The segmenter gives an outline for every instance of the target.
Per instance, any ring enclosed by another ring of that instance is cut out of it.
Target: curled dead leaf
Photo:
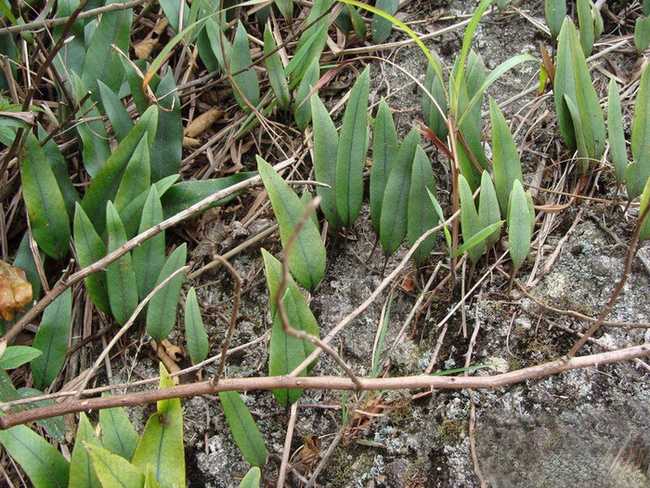
[[[147,38],[134,45],[134,50],[137,58],[141,60],[147,59],[158,42],[158,39],[154,38]]]
[[[218,120],[223,116],[223,111],[217,107],[213,107],[192,120],[189,125],[185,129],[184,136],[190,138],[195,138],[203,133],[208,129]]]
[[[22,269],[11,266],[0,259],[0,315],[5,320],[12,320],[16,312],[22,309],[32,301],[32,285],[27,281],[25,273]]]
[[[195,148],[201,145],[201,141],[197,139],[189,137],[183,137],[182,144],[184,148]]]

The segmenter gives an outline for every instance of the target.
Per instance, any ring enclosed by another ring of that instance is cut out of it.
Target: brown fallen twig
[[[0,417],[0,429],[4,429],[38,420],[85,411],[146,404],[172,398],[183,398],[213,394],[223,391],[247,391],[289,388],[324,390],[356,390],[360,388],[348,377],[335,377],[331,376],[309,377],[277,376],[270,377],[224,378],[216,386],[209,381],[186,384],[160,390],[146,391],[114,396],[69,401],[10,414]],[[358,378],[361,390],[409,390],[422,388],[444,390],[481,389],[492,389],[504,387],[525,381],[549,377],[566,371],[620,362],[642,357],[650,356],[650,343],[607,352],[570,358],[565,358],[510,372],[490,376],[464,377],[437,376],[423,375],[387,378]]]

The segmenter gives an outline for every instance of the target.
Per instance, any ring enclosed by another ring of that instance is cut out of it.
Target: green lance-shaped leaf
[[[207,18],[205,26],[205,32],[212,52],[218,65],[223,68],[227,65],[226,60],[230,59],[230,54],[232,49],[232,45],[223,32],[219,22],[213,18]]]
[[[99,448],[100,443],[95,434],[93,428],[85,414],[81,413],[75,438],[75,442],[71,457],[69,477],[69,484],[70,488],[99,488],[101,486],[94,469],[86,446],[89,444]]]
[[[518,270],[525,260],[529,253],[532,239],[532,227],[531,222],[533,219],[529,205],[528,199],[521,183],[517,181],[513,184],[513,189],[510,198],[510,207],[508,219],[508,237],[510,254],[515,272]]]
[[[490,99],[490,113],[492,132],[492,145],[493,161],[494,183],[502,215],[507,215],[509,197],[513,184],[515,180],[523,181],[522,169],[518,151],[507,123],[495,100]]]
[[[356,35],[360,39],[365,39],[366,35],[366,27],[365,22],[357,9],[349,5],[345,5],[349,14],[351,24]]]
[[[69,464],[58,450],[44,439],[26,426],[21,425],[9,429],[0,431],[0,443],[11,457],[21,466],[35,488],[68,488],[68,480]]]
[[[372,21],[372,31],[373,41],[378,44],[384,43],[390,35],[392,27],[392,22],[378,15],[374,15]],[[399,0],[377,0],[375,6],[380,9],[391,15],[395,14],[399,5]]]
[[[20,165],[23,198],[26,206],[31,225],[32,234],[39,246],[47,255],[57,259],[64,257],[67,253],[70,234],[70,224],[64,200],[53,172],[38,141],[32,134],[28,133],[25,140],[24,151]]]
[[[288,258],[289,269],[297,281],[306,288],[314,288],[324,276],[326,260],[325,248],[321,240],[317,226],[310,218],[303,226],[289,251]],[[296,227],[301,220],[305,209],[304,205],[296,194],[268,163],[258,156],[258,170],[269,196],[279,226],[281,242],[285,246],[293,234]]]
[[[39,328],[33,342],[33,346],[44,353],[32,361],[31,368],[35,387],[41,389],[48,388],[56,378],[65,361],[71,326],[72,300],[72,293],[69,287],[45,309]]]
[[[154,288],[159,275],[165,261],[165,232],[162,231],[132,250],[132,259],[138,287],[138,294],[141,300]],[[138,233],[141,233],[161,222],[163,218],[163,211],[159,196],[155,186],[152,186],[149,192],[143,208]]]
[[[321,197],[321,209],[330,225],[335,229],[340,227],[336,206],[336,159],[338,144],[338,134],[335,126],[325,106],[316,93],[315,93],[310,100],[311,106],[313,130],[313,162],[315,174],[317,181],[329,185],[330,189],[320,186],[316,187],[317,195]]]
[[[407,242],[411,247],[425,232],[438,225],[438,217],[431,203],[425,196],[429,192],[435,196],[435,180],[430,160],[419,144],[416,149],[412,168],[408,204],[408,221]],[[429,255],[435,243],[435,235],[432,235],[420,244],[414,255],[417,265],[423,263]]]
[[[76,205],[73,227],[74,243],[77,257],[80,267],[84,268],[88,266],[102,258],[106,255],[106,247],[104,242],[97,233],[92,223],[85,213],[80,204]],[[100,271],[90,275],[84,279],[85,286],[89,296],[94,305],[100,310],[105,313],[109,313],[110,309],[105,272]]]
[[[280,285],[282,274],[282,264],[264,249],[262,249],[269,296],[271,315],[273,320],[269,354],[269,376],[282,376],[290,373],[313,351],[314,347],[310,342],[301,340],[285,333],[276,305],[276,296]],[[314,336],[319,336],[319,327],[304,297],[294,282],[290,279],[283,299],[289,322],[292,327]],[[280,405],[285,406],[298,400],[303,390],[298,389],[275,389],[272,393]]]
[[[463,175],[459,175],[460,216],[461,228],[463,240],[466,244],[476,234],[480,232],[482,228],[479,216],[475,206],[471,189],[467,181]],[[479,244],[474,246],[467,251],[472,262],[476,263],[486,251],[485,241],[483,241]]]
[[[158,109],[153,105],[144,113],[125,138],[119,144],[98,173],[93,178],[82,201],[82,206],[98,232],[102,234],[105,228],[106,208],[107,202],[113,199],[118,188],[125,169],[141,139],[147,135],[149,144],[153,144],[153,139],[156,132],[158,117]]]
[[[232,76],[233,92],[238,103],[243,110],[248,111],[250,110],[249,104],[257,107],[260,97],[260,90],[257,75],[254,69],[249,67],[252,63],[252,61],[246,29],[240,21],[237,26],[236,32],[232,47],[230,59],[230,73],[236,73],[243,70],[241,73]]]
[[[421,105],[424,118],[427,125],[436,135],[440,139],[444,141],[448,133],[448,128],[446,124],[441,109],[446,116],[448,107],[443,80],[439,78],[433,65],[429,63],[427,69],[424,85],[436,102],[437,106],[426,93],[422,93],[422,98]]]
[[[635,25],[634,34],[634,42],[635,46],[639,52],[645,51],[650,45],[650,16],[642,16],[637,18]]]
[[[25,346],[8,346],[0,358],[0,369],[8,370],[17,368],[29,362],[42,355],[42,351],[33,347]]]
[[[253,172],[241,172],[230,176],[220,178],[201,180],[193,180],[183,181],[173,184],[161,197],[164,218],[168,218],[183,211],[207,197],[213,194],[252,177],[256,174]],[[237,195],[233,194],[212,204],[213,207],[225,204],[233,199]]]
[[[633,158],[633,162],[627,167],[625,176],[628,196],[631,200],[642,194],[646,182],[650,176],[650,70],[646,67],[641,77],[639,89],[634,107],[634,114],[632,124],[631,146]]]
[[[647,16],[650,15],[650,0],[643,0],[642,3],[642,10],[643,14]]]
[[[163,178],[180,172],[180,165],[182,157],[182,138],[183,131],[180,101],[177,94],[177,88],[172,70],[168,69],[156,88],[156,94],[160,107],[157,129],[154,142],[151,146],[151,181],[156,182]]]
[[[87,450],[90,456],[94,470],[103,488],[143,488],[144,482],[144,476],[142,470],[138,468],[122,457],[112,453],[108,450],[99,446],[87,445]],[[171,464],[175,464],[179,460],[174,460]],[[180,460],[184,460],[183,455]]]
[[[279,108],[287,108],[290,102],[290,95],[284,67],[279,54],[276,50],[277,46],[271,30],[267,23],[264,33],[264,44],[265,66],[267,70],[270,84],[277,99]]]
[[[140,194],[150,188],[151,184],[151,170],[149,148],[147,140],[147,134],[145,133],[132,155],[127,165],[116,193],[114,204],[118,211],[124,208]]]
[[[363,170],[367,153],[368,119],[369,69],[366,68],[354,85],[344,113],[337,154],[336,165],[336,197],[337,211],[343,225],[350,228],[360,213],[363,197]]]
[[[27,279],[32,286],[32,299],[36,300],[40,297],[42,284],[41,283],[34,258],[30,246],[30,233],[25,233],[22,238],[15,256],[13,264],[16,267],[22,269],[25,273]],[[39,253],[41,260],[45,259],[44,253]]]
[[[582,119],[578,108],[572,99],[567,95],[565,95],[565,104],[568,109],[571,116],[576,143],[578,156],[578,164],[581,174],[586,174],[591,161],[589,157],[590,153]]]
[[[481,227],[484,228],[501,221],[501,214],[496,191],[491,178],[488,172],[484,170],[482,177],[479,198],[479,208],[478,213]],[[486,247],[492,247],[499,239],[499,230],[486,237]]]
[[[373,159],[370,176],[370,206],[371,218],[374,229],[378,233],[380,229],[381,215],[382,205],[386,186],[390,172],[398,152],[399,146],[396,129],[391,111],[385,100],[381,100],[374,123],[373,136]]]
[[[580,42],[585,56],[589,56],[592,51],[595,37],[594,28],[594,19],[592,15],[592,4],[591,0],[577,0],[576,5],[577,10],[580,36]]]
[[[66,427],[63,416],[39,420],[37,424],[44,428],[48,435],[59,442],[63,442],[66,431]],[[30,398],[32,399],[29,405],[29,408],[52,406],[54,403],[54,399],[33,400],[33,397],[41,397],[44,393],[44,392],[35,388],[23,387],[17,390],[19,397],[23,399]],[[16,410],[23,410],[20,407]]]
[[[608,91],[607,124],[610,148],[610,158],[614,166],[616,178],[619,183],[625,182],[625,171],[628,164],[626,145],[623,124],[621,103],[618,85],[612,77],[609,84]]]
[[[131,23],[133,16],[133,9],[123,9],[103,14],[89,42],[84,60],[81,77],[85,85],[93,92],[95,99],[99,99],[97,81],[101,80],[115,92],[119,90],[125,76],[119,53],[111,46],[116,45],[122,52],[128,52]]]
[[[111,124],[114,133],[118,141],[124,139],[129,132],[133,128],[133,123],[126,109],[123,105],[118,95],[100,80],[98,80],[98,85],[102,104],[105,112]]]
[[[250,465],[260,467],[265,464],[268,456],[268,452],[261,434],[249,410],[246,406],[239,393],[235,391],[219,392],[219,398],[228,424],[233,437],[244,458]]]
[[[408,226],[407,219],[412,167],[419,139],[417,131],[412,129],[401,144],[393,166],[388,176],[381,209],[380,230],[379,238],[384,252],[388,255],[392,254],[399,246],[406,235]]]
[[[259,488],[261,477],[261,471],[257,466],[253,466],[247,473],[241,481],[238,488]]]
[[[646,211],[650,205],[650,177],[646,182],[644,190],[641,196],[640,206],[639,211],[639,215],[642,216]],[[645,217],[641,224],[641,228],[639,236],[640,241],[642,241],[650,239],[650,211]]]
[[[111,452],[127,460],[131,460],[135,451],[138,441],[138,436],[124,409],[120,407],[105,409],[99,410],[99,421],[101,428],[101,442],[103,446]]]
[[[120,212],[120,216],[123,222],[127,235],[134,236],[137,232],[141,221],[143,208],[149,193],[149,189],[143,192],[124,208]],[[178,174],[165,177],[153,184],[161,200],[169,189],[176,183],[180,176]],[[163,214],[164,216],[164,207]]]
[[[484,246],[487,238],[496,233],[499,233],[504,221],[501,220],[485,227],[475,234],[468,240],[463,242],[463,244],[457,248],[455,253],[452,254],[457,257],[458,257],[480,245]]]
[[[179,1],[177,0],[160,0],[160,5],[162,8],[166,18],[168,19],[170,25],[175,32],[180,32],[180,27],[184,28],[188,26],[190,15],[190,8],[184,0]],[[193,2],[192,6],[194,6]]]
[[[149,105],[149,101],[143,90],[142,83],[142,72],[146,70],[146,62],[143,60],[130,61],[132,60],[121,59],[126,76],[126,80],[129,87],[131,96],[139,114],[144,114],[144,113]],[[140,71],[136,70],[138,67]]]
[[[293,106],[294,118],[299,129],[303,132],[311,121],[312,117],[310,100],[309,102],[308,98],[313,87],[317,83],[320,76],[320,65],[318,59],[314,59],[304,75],[296,90],[295,101]]]
[[[206,359],[209,349],[208,337],[203,323],[194,287],[188,291],[185,306],[184,320],[185,328],[185,333],[187,344],[187,350],[193,364],[196,364]]]
[[[293,17],[293,0],[274,0],[275,5],[277,6],[284,18],[288,20]]]
[[[308,29],[300,38],[297,49],[294,56],[288,64],[286,68],[286,72],[289,77],[290,81],[289,85],[291,89],[295,88],[299,83],[308,67],[310,66],[314,59],[319,59],[326,43],[329,23],[320,23],[319,21],[317,30]],[[318,3],[325,4],[326,0]],[[316,10],[315,6],[312,11]]]
[[[183,413],[180,398],[157,401],[157,411],[149,417],[142,436],[135,451],[132,461],[133,465],[144,471],[148,465],[154,466],[155,476],[162,487],[185,487],[185,461],[183,441]],[[160,367],[160,388],[162,389],[174,386],[173,380],[161,362]]]
[[[577,149],[577,144],[573,121],[570,111],[565,101],[565,95],[574,102],[581,121],[586,147],[591,159],[600,159],[603,153],[605,145],[605,127],[603,113],[600,107],[599,100],[594,88],[574,24],[568,17],[564,22],[559,36],[556,63],[556,72],[554,82],[554,96],[560,132],[566,144],[572,150]]]
[[[147,309],[146,322],[146,330],[157,342],[167,338],[169,334],[176,322],[176,312],[180,294],[180,290],[184,281],[185,277],[184,273],[179,273],[167,284],[157,292],[151,299]],[[168,277],[177,270],[185,266],[187,255],[187,246],[185,243],[180,246],[168,257],[163,266],[155,286],[161,283]]]
[[[69,218],[73,218],[75,209],[75,205],[80,199],[77,190],[73,184],[70,176],[70,172],[68,168],[68,162],[64,157],[62,153],[54,139],[50,139],[42,146],[45,156],[49,163],[56,179],[64,201],[68,214]],[[38,135],[41,142],[46,136],[45,132],[40,126]]]
[[[127,252],[107,267],[106,272],[107,287],[110,306],[114,318],[120,324],[124,324],[133,313],[138,303],[138,293],[136,275],[133,267],[131,254]],[[108,202],[106,212],[108,243],[107,249],[108,253],[115,251],[127,241],[126,233],[118,213],[113,204]]]
[[[80,122],[75,128],[81,140],[82,150],[82,159],[84,167],[90,176],[93,177],[98,173],[106,162],[110,154],[110,147],[107,133],[99,111],[92,99],[88,98],[84,102],[80,104],[79,113],[85,114]],[[88,88],[74,72],[71,75],[72,84],[75,98],[78,103],[88,94]]]

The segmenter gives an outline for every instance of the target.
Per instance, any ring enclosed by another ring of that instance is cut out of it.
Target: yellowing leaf
[[[0,259],[0,315],[5,321],[13,320],[15,312],[19,311],[32,302],[32,286],[27,279],[25,273],[22,269],[11,266]]]

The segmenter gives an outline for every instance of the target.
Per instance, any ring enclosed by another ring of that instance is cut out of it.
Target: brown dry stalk
[[[173,398],[185,398],[203,395],[210,395],[223,391],[247,391],[292,388],[320,390],[357,390],[358,386],[348,377],[325,376],[310,377],[277,376],[270,377],[224,378],[216,385],[209,381],[192,383],[159,390],[147,391],[115,396],[69,401],[10,414],[0,417],[0,429],[4,429],[38,420],[85,411],[146,404]],[[607,352],[570,358],[565,358],[506,373],[489,376],[467,377],[434,376],[423,375],[387,378],[357,378],[361,386],[361,390],[408,390],[424,388],[443,390],[480,389],[494,389],[532,380],[549,377],[566,371],[614,363],[650,356],[650,343]]]

